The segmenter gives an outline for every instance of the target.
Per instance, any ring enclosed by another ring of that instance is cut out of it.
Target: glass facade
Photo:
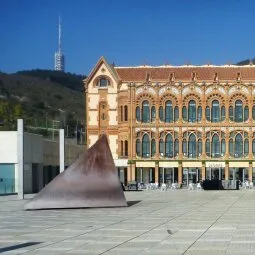
[[[0,164],[0,194],[6,194],[15,193],[15,165],[13,164]]]

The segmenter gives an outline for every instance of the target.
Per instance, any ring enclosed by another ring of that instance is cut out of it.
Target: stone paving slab
[[[215,254],[255,254],[255,190],[227,191],[190,191],[182,190],[161,192],[155,190],[139,192],[125,192],[126,199],[134,204],[126,208],[71,209],[34,211],[24,211],[23,206],[26,201],[19,201],[16,196],[0,196],[0,253],[5,254],[33,254],[38,255],[45,254],[49,255],[68,254],[105,254],[109,255],[120,254],[168,254],[173,255],[177,254],[194,255],[204,254],[208,255]],[[25,247],[14,248],[21,243]],[[37,244],[25,245],[32,242]],[[1,251],[9,247],[8,251]],[[26,196],[27,200],[32,196]]]

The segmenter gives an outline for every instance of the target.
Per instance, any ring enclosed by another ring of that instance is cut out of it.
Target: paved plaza
[[[48,255],[55,254],[119,254],[123,255],[128,254],[198,254],[255,254],[255,190],[225,191],[198,191],[178,190],[162,192],[154,190],[137,192],[124,192],[130,207],[125,208],[83,209],[28,211],[23,211],[23,206],[26,201],[19,201],[16,196],[0,196],[0,254],[44,254]]]

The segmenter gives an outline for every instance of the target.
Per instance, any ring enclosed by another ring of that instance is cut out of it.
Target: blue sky
[[[159,0],[155,1],[145,0],[131,0],[127,1],[117,0],[108,1],[100,0],[1,0],[0,17],[0,70],[6,72],[15,72],[19,70],[36,69],[52,69],[54,65],[54,53],[57,48],[57,36],[58,16],[61,12],[63,29],[63,50],[66,57],[66,71],[83,74],[88,74],[101,55],[105,56],[107,60],[121,66],[146,64],[151,65],[171,64],[178,65],[189,63],[197,65],[209,63],[218,64],[235,63],[241,60],[255,57],[255,1],[221,0]]]

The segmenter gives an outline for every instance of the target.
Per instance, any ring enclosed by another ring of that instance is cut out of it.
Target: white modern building
[[[60,173],[59,164],[59,141],[46,140],[40,135],[28,133],[24,133],[23,140],[24,147],[23,151],[24,171],[24,193],[35,193],[40,190],[57,175]],[[0,134],[0,194],[9,194],[18,192],[18,184],[19,180],[18,169],[18,157],[20,153],[18,143],[18,131],[2,131]],[[73,162],[83,153],[85,149],[84,145],[78,145],[65,140],[65,168]]]

